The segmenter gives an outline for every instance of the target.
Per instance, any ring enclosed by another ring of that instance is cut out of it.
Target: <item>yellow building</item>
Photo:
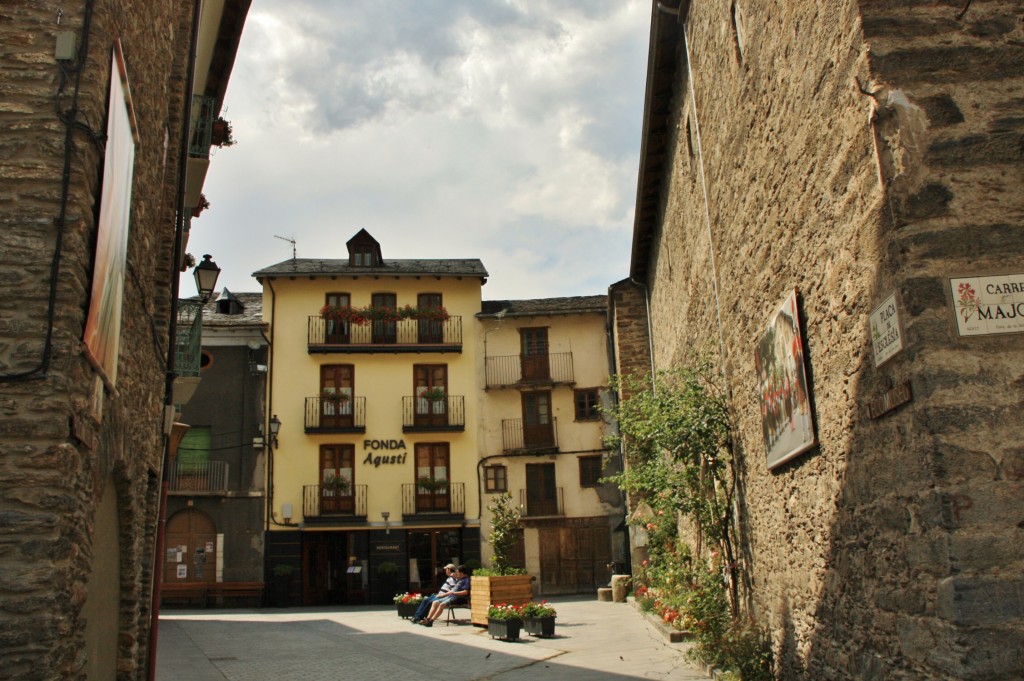
[[[270,600],[285,604],[389,602],[396,591],[434,589],[443,564],[479,559],[478,410],[479,336],[474,315],[481,310],[481,289],[488,275],[479,259],[384,260],[378,242],[363,229],[348,242],[348,256],[341,259],[291,259],[253,273],[263,286],[264,322],[269,323],[270,359],[268,394],[269,431],[280,424],[276,436],[269,432],[266,564]]]
[[[607,586],[613,565],[627,563],[623,500],[617,487],[598,481],[617,468],[617,459],[609,459],[601,444],[607,424],[599,408],[607,397],[609,357],[606,328],[607,296],[595,296],[507,301],[485,301],[479,316],[486,368],[480,432],[483,524],[489,526],[487,505],[496,493],[508,492],[522,509],[523,541],[520,555],[514,560],[538,579],[534,589],[542,594],[577,592],[593,593],[598,586]],[[486,563],[491,551],[485,542],[483,551]]]

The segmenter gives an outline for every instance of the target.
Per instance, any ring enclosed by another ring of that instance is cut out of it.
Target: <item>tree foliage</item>
[[[510,556],[519,537],[519,525],[521,517],[521,509],[513,504],[511,495],[506,492],[495,497],[488,506],[491,516],[491,528],[488,538],[492,548],[492,570],[499,575],[514,574],[520,572],[510,566]]]

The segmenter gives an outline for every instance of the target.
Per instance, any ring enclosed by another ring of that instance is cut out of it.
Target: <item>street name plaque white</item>
[[[903,349],[903,338],[900,324],[896,299],[896,294],[892,293],[870,314],[869,321],[874,360],[874,366],[878,367]]]
[[[950,279],[950,284],[959,336],[977,336],[1024,332],[1024,273],[1000,276],[970,277]]]

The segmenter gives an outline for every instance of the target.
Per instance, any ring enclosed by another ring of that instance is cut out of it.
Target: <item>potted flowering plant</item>
[[[428,476],[420,476],[417,481],[417,484],[420,489],[426,492],[433,493],[442,492],[447,489],[449,483],[447,479],[435,479]]]
[[[422,594],[413,592],[407,592],[403,593],[395,594],[393,601],[397,607],[398,616],[404,618],[408,618],[413,616],[419,606],[425,598]]]
[[[422,399],[434,402],[438,402],[444,400],[446,396],[444,389],[440,387],[433,387],[431,388],[427,388],[420,391],[418,397]]]
[[[555,608],[546,601],[532,601],[520,607],[524,624],[524,628],[528,634],[547,638],[554,635],[556,612]]]
[[[518,640],[523,623],[522,612],[522,606],[504,603],[489,605],[487,623],[489,635],[493,638],[499,638],[510,641]]]
[[[343,495],[349,491],[350,487],[349,481],[347,478],[340,476],[329,476],[323,482],[323,488],[337,493]]]

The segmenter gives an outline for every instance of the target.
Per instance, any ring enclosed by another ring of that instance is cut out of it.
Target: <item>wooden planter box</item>
[[[554,636],[555,626],[555,616],[547,617],[525,617],[523,621],[524,623],[524,630],[530,635],[545,638],[549,638]]]
[[[492,638],[498,638],[509,641],[518,641],[523,623],[521,619],[498,620],[490,619],[487,621],[488,633]]]
[[[397,603],[397,608],[398,616],[404,618],[410,618],[415,614],[421,603]]]
[[[533,579],[530,575],[515,575],[511,576],[487,577],[471,576],[471,623],[480,626],[488,626],[488,609],[491,604],[503,604],[522,605],[528,603],[532,598],[532,588],[531,584]]]

